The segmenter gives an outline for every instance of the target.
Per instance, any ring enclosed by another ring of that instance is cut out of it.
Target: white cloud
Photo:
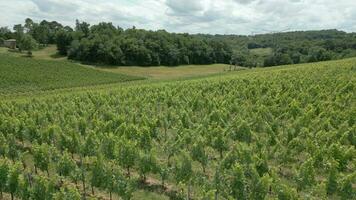
[[[242,34],[259,33],[284,30],[284,29],[295,30],[326,29],[336,28],[348,31],[356,31],[356,0],[350,0],[235,0],[116,0],[12,0],[11,3],[4,0],[0,0],[0,26],[7,26],[12,27],[14,24],[23,23],[25,18],[29,17],[36,21],[44,19],[49,20],[55,20],[66,25],[74,25],[75,19],[84,20],[92,24],[104,21],[110,21],[125,28],[133,26],[140,28],[151,29],[155,30],[160,29],[166,29],[172,32],[176,32],[232,34]]]

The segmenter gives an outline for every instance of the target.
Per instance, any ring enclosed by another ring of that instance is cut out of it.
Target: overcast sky
[[[252,34],[287,30],[305,30],[338,29],[350,32],[356,32],[356,0],[0,0],[0,26],[8,26],[12,28],[13,24],[24,23],[25,18],[31,18],[35,21],[45,19],[50,21],[55,20],[63,24],[73,26],[76,19],[87,21],[91,24],[97,23],[102,21],[111,22],[124,28],[135,26],[139,28],[154,30],[165,29],[171,32],[205,33],[218,34]]]

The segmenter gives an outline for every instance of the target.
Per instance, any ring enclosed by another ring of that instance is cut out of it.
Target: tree
[[[14,25],[13,29],[15,32],[15,39],[18,41],[20,41],[22,37],[24,34],[24,27],[20,24],[16,24],[18,25]]]
[[[247,59],[247,55],[241,52],[237,52],[239,53],[234,53],[232,56],[231,60],[232,64],[240,66],[245,66],[246,64]]]
[[[312,62],[323,61],[330,60],[332,57],[331,53],[325,49],[321,47],[315,46],[317,47],[314,47],[310,48],[308,56],[308,62]]]
[[[264,61],[264,62],[263,66],[266,67],[273,66],[277,65],[275,59],[275,57],[273,56],[269,56],[265,58]]]
[[[68,31],[62,30],[61,30],[57,33],[56,38],[57,49],[60,55],[67,55],[70,45],[73,40],[72,33]]]
[[[13,38],[13,34],[12,33],[8,27],[0,27],[0,38],[4,39],[4,40]]]
[[[36,49],[38,45],[36,41],[36,40],[33,39],[33,37],[27,34],[25,34],[21,39],[19,42],[18,46],[19,46],[20,51],[25,50],[27,51],[27,54],[30,58],[32,55],[32,50]]]
[[[101,23],[91,26],[84,22],[79,22],[77,19],[75,31],[71,35],[73,39],[68,52],[68,58],[88,62],[121,65],[139,65],[143,66],[160,65],[167,65],[174,66],[182,64],[206,64],[219,62],[228,63],[232,55],[232,51],[230,47],[226,42],[219,40],[212,40],[196,36],[191,36],[187,34],[171,34],[165,31],[155,31],[157,32],[135,29],[129,29],[125,30],[117,28],[110,23]],[[61,46],[66,46],[65,38],[65,34],[61,33],[60,36],[61,42]]]
[[[278,65],[283,65],[292,64],[293,62],[290,56],[288,56],[290,55],[285,53],[280,55],[276,58],[279,60]]]
[[[289,54],[281,52],[275,52],[274,54],[266,58],[265,57],[264,64],[265,67],[277,65],[283,65],[292,64],[293,62]]]
[[[302,55],[298,52],[294,53],[291,55],[291,58],[294,64],[297,64],[301,62],[301,57]]]
[[[24,30],[25,28],[26,33],[30,33],[31,34],[33,33],[34,23],[32,19],[28,18],[25,20]]]
[[[89,35],[90,31],[90,24],[89,24],[85,22],[79,22],[79,20],[76,20],[76,25],[75,30],[82,33],[84,37],[87,37]]]
[[[35,26],[33,36],[36,40],[37,42],[41,44],[45,44],[45,45],[50,43],[51,37],[50,39],[51,30],[47,21],[43,20],[39,25]]]

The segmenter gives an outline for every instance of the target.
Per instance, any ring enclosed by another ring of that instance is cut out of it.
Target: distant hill
[[[352,57],[356,57],[356,33],[348,33],[333,29],[331,30],[301,31],[262,34],[246,36],[242,35],[211,35],[199,34],[195,37],[202,37],[208,39],[221,40],[229,44],[234,52],[232,59],[235,62],[240,65],[251,66],[271,66],[289,64],[305,63],[338,59]]]

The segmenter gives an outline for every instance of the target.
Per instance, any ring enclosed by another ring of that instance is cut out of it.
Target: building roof
[[[7,40],[4,41],[11,42],[16,42],[16,39],[9,39]]]

